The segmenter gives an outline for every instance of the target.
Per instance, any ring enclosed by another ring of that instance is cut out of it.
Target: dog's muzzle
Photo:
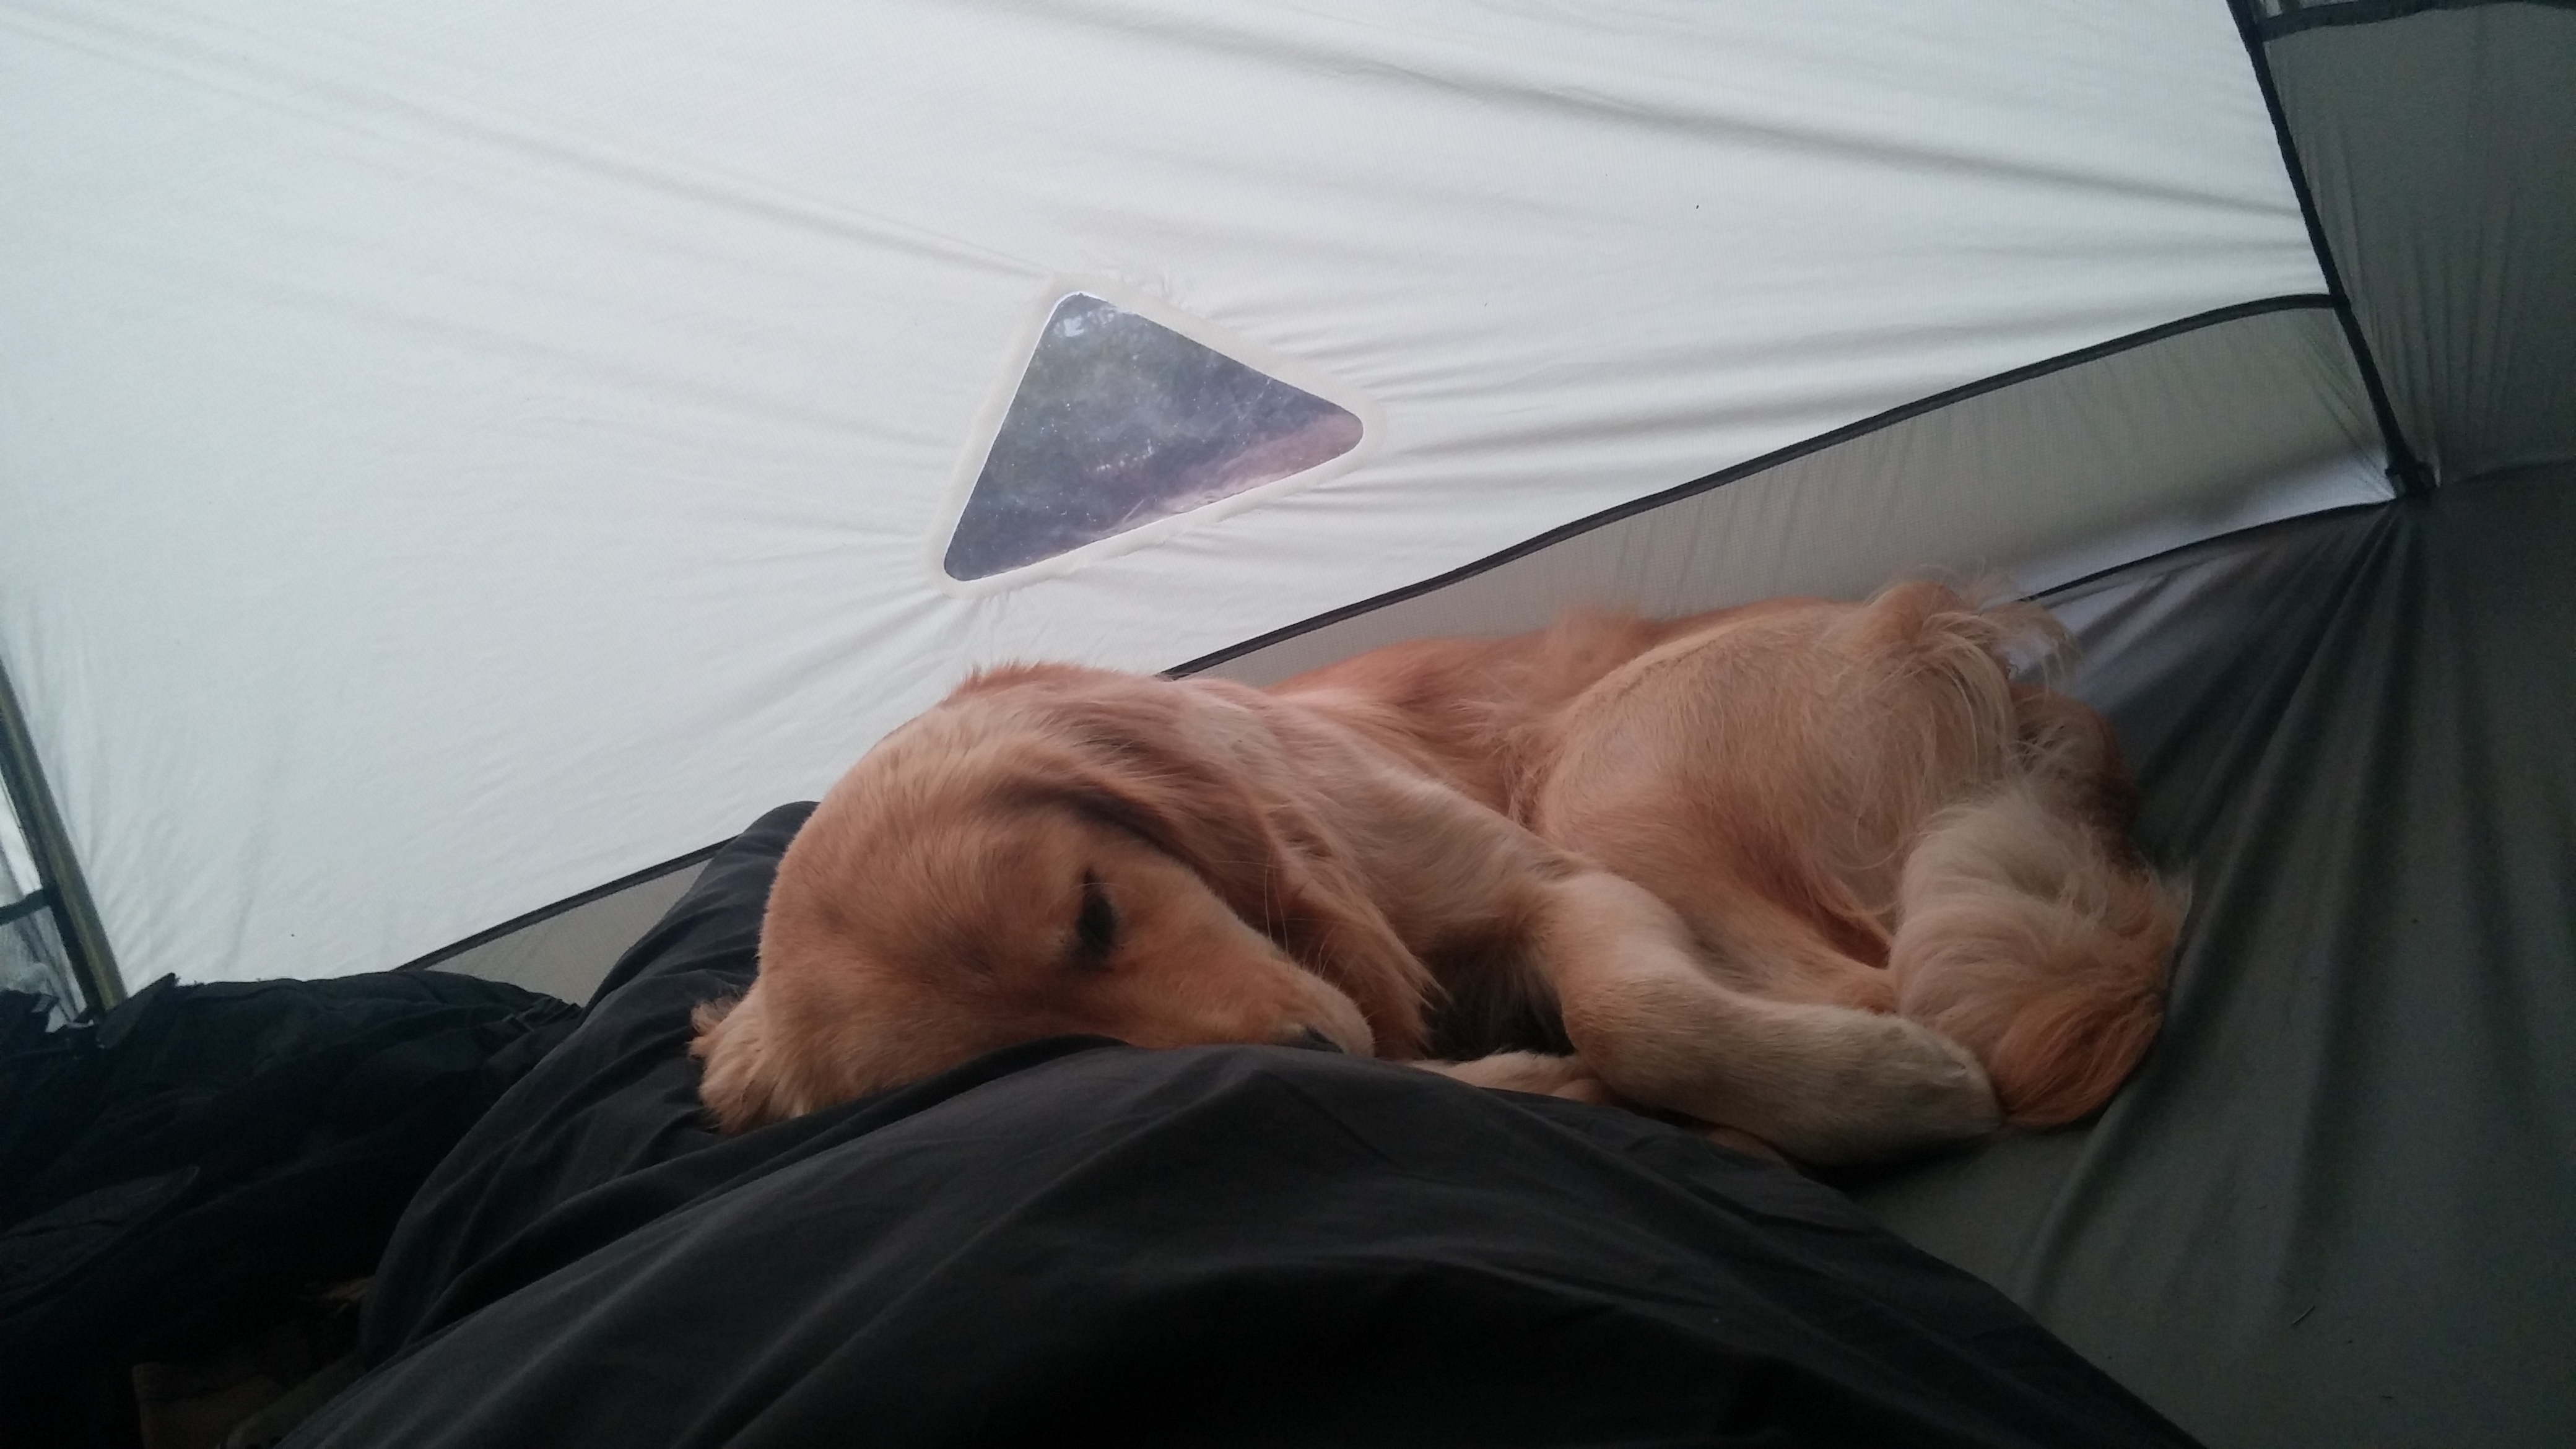
[[[1340,1045],[1314,1027],[1307,1027],[1282,1044],[1302,1049],[1339,1053],[1343,1050]]]

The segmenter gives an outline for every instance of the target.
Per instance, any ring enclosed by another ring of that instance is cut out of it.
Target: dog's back
[[[1433,772],[1488,806],[1525,819],[1531,765],[1548,729],[1569,705],[1609,674],[1666,641],[1719,615],[1651,622],[1632,613],[1591,609],[1574,611],[1546,629],[1498,639],[1449,637],[1408,641],[1376,649],[1273,685],[1269,692],[1331,716]]]
[[[1935,583],[1901,583],[1863,604],[1789,598],[1657,624],[1615,614],[1577,614],[1552,629],[1504,640],[1427,640],[1380,650],[1278,686],[1439,770],[1476,797],[1651,890],[1684,915],[1721,978],[1768,996],[1898,1011],[1966,1044],[1986,1065],[2010,1115],[2027,1126],[2066,1122],[2101,1105],[2155,1035],[2180,901],[2127,845],[2129,785],[2107,726],[2082,703],[2013,679],[2017,659],[2057,649],[2063,636],[2042,609],[2024,604],[1985,605]]]

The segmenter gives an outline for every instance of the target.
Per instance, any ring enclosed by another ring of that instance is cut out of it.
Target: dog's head
[[[1210,688],[1054,665],[987,673],[878,745],[827,796],[782,859],[762,930],[760,976],[739,1004],[702,1010],[693,1052],[705,1061],[702,1096],[728,1130],[790,1116],[931,1074],[1003,1045],[1061,1033],[1097,1033],[1145,1046],[1228,1043],[1328,1045],[1355,1054],[1411,1045],[1420,1028],[1421,969],[1387,928],[1297,781],[1252,713]]]

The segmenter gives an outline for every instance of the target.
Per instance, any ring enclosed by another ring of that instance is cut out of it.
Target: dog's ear
[[[1190,717],[1192,700],[1148,697],[1082,700],[1078,724],[1086,755],[1069,802],[1079,811],[1142,838],[1190,867],[1241,920],[1268,936],[1295,960],[1344,991],[1362,1008],[1382,1053],[1404,1054],[1419,1050],[1431,977],[1377,907],[1341,833],[1333,828],[1320,783],[1300,779],[1261,738],[1229,739],[1225,727]]]
[[[758,982],[739,1000],[708,1002],[695,1009],[691,1021],[696,1033],[689,1052],[703,1063],[700,1095],[724,1132],[739,1132],[794,1115],[805,1109],[790,1098],[778,1078],[784,1064],[771,1039],[767,1002]]]

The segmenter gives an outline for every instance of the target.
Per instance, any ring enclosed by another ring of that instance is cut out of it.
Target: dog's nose
[[[1292,1047],[1338,1053],[1342,1051],[1340,1045],[1314,1027],[1307,1027],[1283,1043]]]

